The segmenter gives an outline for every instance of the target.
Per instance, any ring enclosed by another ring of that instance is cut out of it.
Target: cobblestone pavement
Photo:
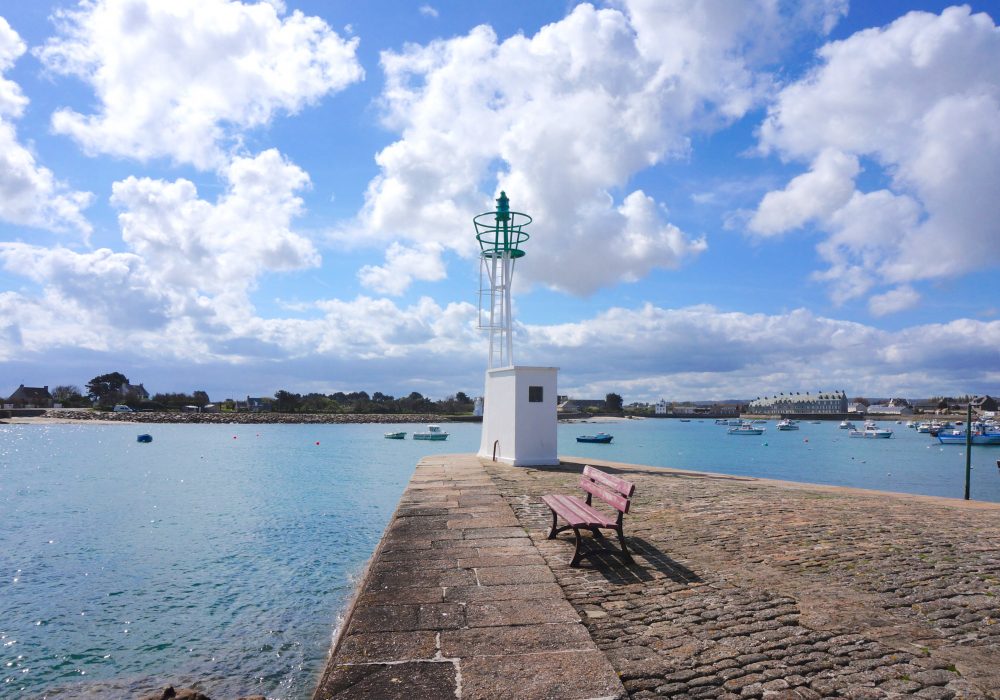
[[[906,695],[928,698],[1000,698],[1000,505],[591,462],[637,484],[631,512],[625,519],[625,533],[637,565],[627,567],[615,554],[615,537],[587,542],[601,551],[574,570],[568,566],[573,550],[571,532],[547,541],[551,515],[539,497],[546,493],[574,493],[583,462],[548,468],[516,468],[485,461],[486,469],[543,556],[600,649],[606,653],[631,697],[720,698],[873,698]]]

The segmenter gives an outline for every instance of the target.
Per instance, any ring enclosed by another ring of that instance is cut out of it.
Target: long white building
[[[751,402],[748,407],[748,411],[753,414],[842,414],[848,412],[848,399],[843,391],[812,394],[808,392],[803,393],[797,392],[767,397],[760,397]]]

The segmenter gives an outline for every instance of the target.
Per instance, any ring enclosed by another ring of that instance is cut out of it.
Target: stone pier
[[[614,539],[588,542],[600,553],[571,569],[572,534],[546,540],[550,516],[539,496],[546,493],[572,493],[583,465],[568,458],[558,467],[516,468],[467,456],[429,457],[421,462],[377,551],[315,698],[367,697],[430,698],[802,698],[845,697],[1000,698],[1000,505],[589,461],[638,485],[624,531],[637,563],[627,567],[614,552]]]
[[[423,698],[619,698],[626,693],[603,651],[598,649],[573,606],[567,600],[550,569],[479,460],[473,455],[427,457],[421,461],[375,554],[314,698],[369,698],[412,700]]]

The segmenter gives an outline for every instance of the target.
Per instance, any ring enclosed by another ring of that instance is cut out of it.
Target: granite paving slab
[[[624,697],[626,691],[605,654],[600,651],[547,564],[480,461],[471,455],[429,457],[421,460],[367,570],[313,698],[548,698],[569,700]]]

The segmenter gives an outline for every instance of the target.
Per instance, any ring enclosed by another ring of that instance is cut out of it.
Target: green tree
[[[605,409],[611,411],[622,411],[623,399],[619,394],[613,393],[607,393],[605,400]]]
[[[55,387],[51,393],[55,403],[59,403],[65,407],[85,407],[90,406],[90,401],[82,395],[80,389],[74,385],[62,385]]]
[[[199,390],[195,390],[192,396],[193,401],[191,402],[195,405],[204,408],[207,404],[211,403],[207,392]]]
[[[97,376],[87,383],[88,396],[102,406],[108,406],[119,402],[123,395],[123,387],[129,383],[127,377],[119,372],[114,372]]]
[[[300,394],[292,393],[284,390],[280,390],[275,393],[274,409],[278,412],[289,413],[296,412],[301,403],[301,398]]]
[[[195,397],[182,393],[157,393],[152,398],[152,403],[157,404],[169,409],[179,410],[185,406],[191,405],[195,405]]]

